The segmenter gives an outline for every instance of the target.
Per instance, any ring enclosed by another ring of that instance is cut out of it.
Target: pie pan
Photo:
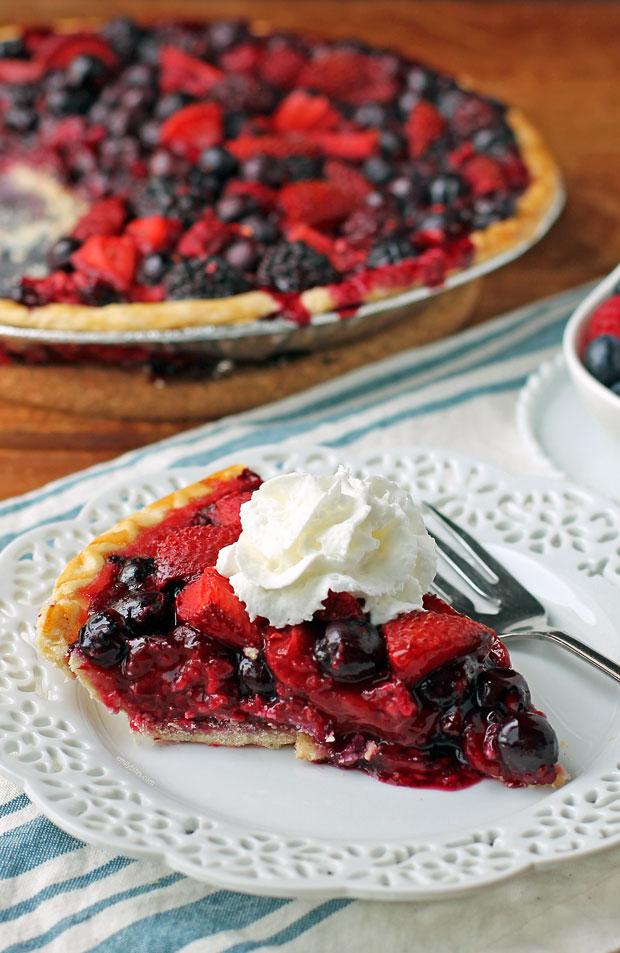
[[[472,282],[514,260],[526,252],[546,234],[561,213],[565,199],[564,189],[559,179],[555,194],[532,234],[522,241],[469,267],[449,275],[443,286],[436,288],[420,286],[382,300],[363,304],[348,318],[334,311],[314,316],[309,324],[303,326],[281,318],[226,325],[207,325],[169,330],[146,330],[113,332],[89,331],[69,331],[0,325],[0,342],[14,352],[35,346],[110,347],[118,350],[121,362],[124,349],[145,348],[150,352],[181,353],[208,360],[258,361],[291,353],[305,353],[343,345],[369,334],[380,331],[405,318],[413,319],[435,298],[451,290]]]

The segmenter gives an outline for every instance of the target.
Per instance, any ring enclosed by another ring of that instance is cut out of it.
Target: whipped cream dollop
[[[422,608],[422,598],[435,575],[436,548],[424,525],[421,513],[411,496],[394,482],[378,475],[360,479],[342,465],[333,476],[317,476],[295,472],[277,476],[264,482],[241,508],[242,531],[237,541],[219,552],[216,569],[228,578],[237,597],[246,605],[250,620],[262,616],[277,628],[311,619],[321,607],[329,591],[350,593],[363,600],[374,624],[384,623],[403,612]]]

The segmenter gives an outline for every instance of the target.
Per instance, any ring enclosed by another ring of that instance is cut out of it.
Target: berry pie
[[[537,133],[520,113],[415,60],[353,40],[327,40],[264,29],[234,20],[207,22],[172,20],[144,26],[118,18],[98,28],[28,28],[0,42],[0,215],[4,236],[0,241],[0,324],[72,331],[138,330],[249,322],[279,316],[302,324],[327,311],[348,314],[362,302],[386,297],[417,285],[440,286],[448,274],[512,248],[535,234],[558,195],[558,171]]]
[[[298,758],[361,771],[395,785],[459,790],[487,776],[511,786],[560,784],[566,776],[558,764],[558,740],[544,715],[533,706],[525,679],[511,667],[508,652],[493,630],[457,612],[427,591],[434,574],[435,550],[415,503],[401,487],[379,476],[360,480],[344,467],[324,478],[291,472],[265,481],[243,466],[233,466],[150,505],[94,540],[65,568],[38,619],[39,651],[74,676],[110,711],[125,713],[132,730],[158,741],[277,748],[293,744]]]

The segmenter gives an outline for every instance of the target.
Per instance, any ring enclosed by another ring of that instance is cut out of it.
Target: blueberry
[[[385,643],[377,627],[365,621],[347,620],[339,620],[328,624],[322,637],[317,640],[314,646],[314,655],[322,671],[338,682],[349,683],[357,683],[382,674],[386,670],[387,662]]]
[[[117,601],[113,609],[123,618],[129,628],[133,631],[161,628],[169,619],[169,607],[163,593],[153,590],[148,590],[131,595]]]
[[[89,89],[82,87],[73,88],[68,86],[67,88],[52,89],[47,96],[47,107],[52,114],[58,116],[65,116],[75,114],[85,114],[89,109],[92,103],[92,94]]]
[[[146,256],[142,262],[140,273],[141,278],[144,283],[150,285],[156,285],[160,283],[172,265],[172,260],[171,256],[165,253],[157,252]]]
[[[438,79],[437,74],[430,70],[416,64],[408,70],[405,78],[407,87],[415,93],[428,99],[432,99],[436,95],[438,86]]]
[[[7,110],[4,116],[4,121],[7,128],[16,132],[25,133],[32,131],[38,125],[38,117],[34,108],[23,106],[13,106]]]
[[[385,158],[381,156],[373,156],[366,160],[362,168],[362,171],[367,180],[376,185],[384,185],[391,179],[394,170],[392,164]]]
[[[225,148],[218,146],[214,146],[203,151],[198,160],[199,167],[204,171],[215,175],[220,179],[225,179],[236,174],[238,167],[238,163],[235,157]]]
[[[415,197],[419,189],[418,185],[415,179],[408,175],[400,175],[392,180],[388,187],[389,192],[396,198],[403,201]]]
[[[259,214],[255,214],[244,217],[240,222],[241,230],[243,234],[250,236],[259,242],[271,244],[279,240],[280,236],[280,231],[276,222],[273,218],[263,216]]]
[[[259,654],[254,658],[243,655],[238,663],[238,675],[242,691],[267,697],[273,697],[275,693],[275,686],[273,676],[263,656]]]
[[[434,671],[416,685],[415,690],[423,699],[440,708],[447,708],[462,700],[470,694],[473,674],[475,670],[475,664],[469,658],[456,663],[444,665]]]
[[[224,253],[224,257],[229,264],[244,272],[251,271],[257,266],[259,255],[256,245],[251,241],[247,239],[241,239],[228,247]]]
[[[406,150],[406,144],[404,138],[397,132],[391,129],[385,129],[380,132],[379,139],[379,147],[382,153],[388,156],[394,157],[403,155]]]
[[[129,634],[120,615],[112,609],[90,615],[85,624],[81,629],[78,638],[78,643],[84,655],[95,664],[104,668],[108,668],[120,662],[127,653],[127,644],[126,639]]]
[[[506,719],[501,726],[498,737],[498,749],[500,760],[504,767],[511,775],[520,776],[531,774],[543,767],[553,766],[557,761],[559,750],[557,737],[544,716],[531,712],[520,712]]]
[[[294,181],[298,181],[312,179],[317,179],[321,177],[323,170],[324,162],[321,157],[302,155],[292,155],[285,159],[285,167],[288,177]]]
[[[60,270],[67,270],[71,269],[71,256],[80,247],[81,243],[79,240],[70,236],[64,236],[57,240],[49,249],[46,256],[47,264],[51,271]]]
[[[375,128],[382,126],[387,120],[389,116],[389,112],[385,105],[378,103],[369,102],[361,105],[354,112],[353,117],[354,121],[359,125],[366,127]]]
[[[436,204],[451,205],[459,198],[467,193],[468,189],[466,182],[458,174],[444,173],[430,180],[427,184],[427,195],[429,204]]]
[[[120,569],[117,578],[118,583],[130,589],[134,589],[140,586],[155,571],[155,561],[149,557],[138,557],[129,558],[122,560]]]
[[[244,39],[247,35],[247,28],[244,20],[221,20],[213,22],[209,26],[209,39],[212,49],[218,52],[222,52],[230,48]]]
[[[601,335],[590,342],[586,349],[584,356],[584,365],[597,380],[607,387],[620,380],[620,338],[610,335]]]
[[[285,170],[282,163],[276,159],[265,155],[260,154],[251,157],[244,161],[241,167],[241,172],[242,178],[248,181],[256,182],[271,187],[277,187],[282,184],[285,174]]]
[[[143,31],[139,28],[135,22],[128,17],[117,17],[106,22],[101,28],[101,32],[104,37],[122,59],[129,59],[134,53],[143,35]]]
[[[67,82],[69,86],[78,87],[82,85],[87,85],[98,86],[104,81],[108,73],[108,69],[104,63],[96,56],[84,55],[77,55],[70,63],[67,72]]]
[[[257,206],[256,202],[251,196],[240,194],[225,195],[216,203],[216,212],[219,218],[224,222],[229,223],[237,221],[246,215],[251,214],[257,210]]]
[[[528,708],[531,701],[528,685],[522,675],[510,668],[501,668],[497,667],[481,672],[476,682],[476,702],[482,708],[512,712]]]
[[[172,92],[165,95],[159,99],[155,108],[155,115],[159,120],[164,120],[185,106],[192,102],[192,97],[180,91],[178,92]]]
[[[7,39],[0,41],[0,59],[18,59],[27,57],[27,50],[23,41],[21,38],[15,38],[13,39]]]

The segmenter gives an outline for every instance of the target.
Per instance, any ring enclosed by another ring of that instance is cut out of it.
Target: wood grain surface
[[[87,11],[102,16],[125,13],[152,18],[174,13],[209,17],[243,15],[283,28],[319,30],[329,36],[356,35],[374,43],[392,45],[460,75],[466,75],[491,94],[520,106],[543,132],[565,175],[568,194],[567,210],[550,234],[528,254],[486,279],[474,318],[480,322],[502,311],[606,273],[620,258],[620,176],[618,170],[620,107],[617,84],[617,38],[620,33],[620,4],[599,2],[445,2],[396,0],[177,0],[100,0]],[[179,425],[86,419],[54,411],[0,404],[0,498],[23,492],[45,482],[177,431]],[[84,0],[0,0],[0,21],[42,22],[60,16],[84,16]]]

